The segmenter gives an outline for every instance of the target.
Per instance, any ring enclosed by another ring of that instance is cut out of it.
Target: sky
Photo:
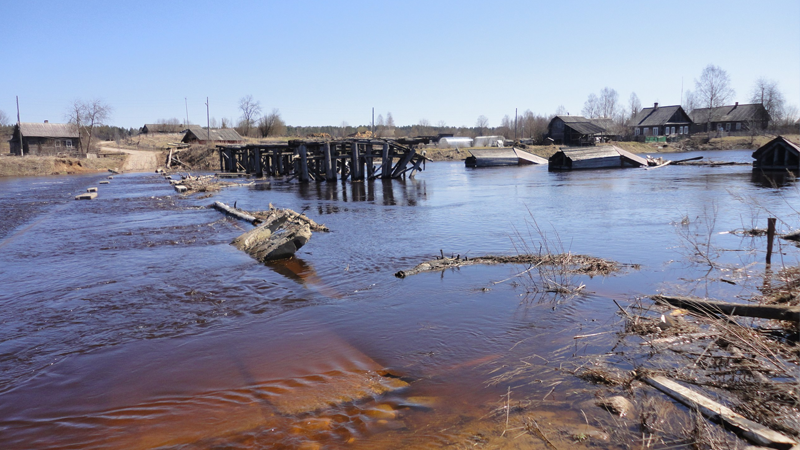
[[[587,96],[606,87],[615,89],[624,105],[635,91],[643,106],[680,104],[682,91],[692,90],[704,67],[712,63],[727,71],[736,94],[732,101],[747,103],[754,83],[760,76],[776,81],[788,103],[800,107],[800,0],[722,1],[553,1],[511,0],[295,1],[64,0],[60,1],[0,0],[4,19],[0,32],[0,108],[15,122],[18,95],[22,122],[64,122],[66,108],[75,100],[101,99],[114,109],[109,124],[131,128],[173,117],[188,121],[206,125],[206,97],[212,118],[239,119],[239,99],[251,94],[267,113],[277,108],[287,124],[301,126],[369,124],[373,107],[376,115],[391,113],[397,125],[413,125],[424,119],[435,125],[474,126],[479,115],[487,116],[490,126],[498,126],[503,116],[529,110],[547,116],[563,105],[570,114],[579,115]]]

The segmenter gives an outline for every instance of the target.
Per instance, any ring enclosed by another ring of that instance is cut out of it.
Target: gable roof
[[[582,134],[592,134],[603,133],[609,129],[609,124],[613,124],[612,120],[607,118],[589,119],[582,116],[555,116],[554,119],[557,118],[563,121],[568,126],[574,130]]]
[[[577,161],[620,156],[638,164],[645,166],[647,165],[647,159],[612,145],[589,147],[564,147],[560,148],[560,152],[573,161]]]
[[[64,138],[79,138],[80,136],[77,127],[71,124],[39,123],[23,123],[18,124],[19,130],[24,137]]]
[[[759,159],[763,153],[771,148],[777,144],[783,144],[787,145],[790,149],[794,149],[794,152],[800,155],[800,146],[796,143],[789,140],[782,136],[778,136],[772,140],[762,146],[753,153],[752,158]]]
[[[691,118],[696,123],[705,123],[709,121],[709,115],[712,122],[739,122],[753,120],[763,120],[768,118],[766,110],[762,104],[737,104],[735,105],[729,105],[713,108],[699,108],[692,111]]]
[[[221,129],[210,129],[210,137],[211,141],[244,141],[244,140],[235,129],[227,128]],[[207,140],[209,136],[209,131],[200,127],[191,127],[186,130],[186,134],[183,139],[185,141],[192,135],[199,140]]]
[[[683,113],[687,118],[692,119],[689,115],[685,113],[680,105],[673,105],[671,106],[664,106],[644,108],[633,118],[629,121],[629,126],[659,126],[669,124],[687,124],[691,123],[690,121],[674,122],[670,122],[674,115],[679,112]]]

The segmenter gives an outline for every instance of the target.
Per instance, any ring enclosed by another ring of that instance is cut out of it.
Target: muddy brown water
[[[748,167],[666,167],[661,169],[550,173],[541,166],[470,170],[458,162],[433,163],[413,180],[298,185],[275,180],[267,189],[229,188],[210,198],[178,196],[160,176],[145,173],[115,176],[94,201],[73,201],[72,197],[106,177],[100,175],[0,180],[0,438],[3,448],[414,448],[487,443],[512,447],[521,443],[504,436],[502,410],[509,388],[517,401],[535,399],[535,413],[569,429],[608,412],[585,407],[593,398],[592,386],[565,372],[590,356],[621,351],[614,334],[621,322],[611,298],[626,306],[638,296],[669,290],[730,299],[754,293],[763,272],[764,240],[718,233],[766,223],[767,209],[787,222],[778,227],[797,226],[798,189],[790,180],[775,188],[754,177]],[[522,247],[538,248],[542,237],[530,227],[531,214],[552,244],[566,250],[643,266],[610,277],[576,277],[586,294],[566,300],[533,293],[525,276],[494,285],[526,269],[518,266],[470,267],[397,279],[392,274],[438,254],[512,254]],[[250,227],[207,207],[214,199],[255,211],[271,204],[304,212],[333,231],[315,234],[293,261],[262,266],[228,243]],[[702,278],[707,268],[689,262],[692,247],[680,234],[712,239],[721,263],[748,267],[747,273],[717,272],[717,281]],[[750,151],[711,152],[716,159],[747,161]],[[797,248],[781,242],[780,257],[786,264],[797,263]],[[619,357],[620,369],[635,364]],[[581,340],[575,335],[605,333]],[[509,375],[523,365],[524,375]],[[528,444],[545,448],[541,439]]]

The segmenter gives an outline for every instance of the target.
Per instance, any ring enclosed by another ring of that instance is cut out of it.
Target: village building
[[[653,108],[644,108],[635,115],[627,124],[633,129],[634,136],[639,140],[644,140],[648,137],[659,136],[682,136],[689,135],[691,131],[692,120],[680,105],[664,106],[659,107],[659,103],[654,103]]]
[[[598,140],[614,137],[612,119],[603,118],[591,119],[580,116],[567,116],[555,116],[548,125],[548,131],[545,137],[551,140],[556,144],[560,145],[575,146],[594,145]]]
[[[140,129],[140,133],[144,134],[159,133],[179,133],[184,131],[188,128],[197,127],[196,125],[191,125],[187,127],[181,124],[146,124]]]
[[[723,132],[727,133],[748,132],[767,128],[770,118],[768,113],[762,104],[739,104],[737,101],[734,105],[730,105],[713,108],[700,108],[692,111],[691,116],[693,122],[692,133],[703,132]]]
[[[80,134],[78,128],[71,124],[56,124],[45,121],[44,123],[19,123],[14,126],[12,137],[9,141],[11,153],[18,156],[51,156],[73,154],[79,153],[81,148]]]
[[[796,173],[800,172],[800,145],[790,141],[782,136],[779,136],[762,146],[752,154],[754,159],[753,168],[765,171],[783,171],[790,170]]]
[[[209,143],[220,144],[239,144],[244,142],[244,138],[242,138],[236,130],[230,128],[216,129],[206,129],[198,127],[190,127],[186,132],[181,142],[189,144],[205,144]]]

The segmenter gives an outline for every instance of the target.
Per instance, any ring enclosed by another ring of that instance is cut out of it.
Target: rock
[[[596,405],[602,407],[615,414],[617,414],[621,417],[624,417],[633,411],[634,407],[630,401],[624,397],[620,396],[615,396],[607,398],[601,398],[596,401]]]
[[[396,418],[397,414],[391,406],[386,404],[382,404],[366,410],[365,409],[364,414],[373,418],[385,420],[391,420]]]
[[[608,441],[610,438],[608,434],[597,428],[584,424],[580,424],[569,429],[569,433],[575,441],[582,442],[587,440]]]

